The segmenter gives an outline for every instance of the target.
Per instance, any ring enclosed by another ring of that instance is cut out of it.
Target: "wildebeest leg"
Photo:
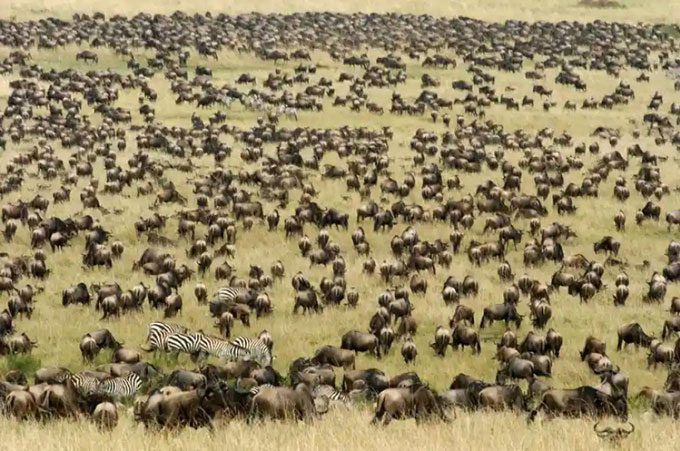
[[[251,407],[247,419],[246,417],[246,422],[247,424],[251,424],[260,417],[261,417],[260,413],[257,409],[256,404],[251,402]]]
[[[384,426],[386,426],[391,422],[392,418],[393,415],[391,413],[387,412],[383,417],[382,424]]]

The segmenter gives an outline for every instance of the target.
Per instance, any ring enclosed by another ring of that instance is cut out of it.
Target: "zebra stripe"
[[[133,372],[131,372],[124,376],[105,380],[100,383],[98,388],[98,392],[111,396],[115,400],[127,399],[135,396],[142,386],[142,380],[140,376]]]
[[[258,339],[253,339],[245,337],[239,337],[231,341],[224,340],[220,338],[205,335],[201,335],[200,342],[201,351],[206,354],[212,356],[228,361],[238,361],[253,360],[263,367],[270,365],[272,360],[270,351],[264,342]]]
[[[348,396],[334,387],[330,385],[318,385],[312,390],[312,394],[314,398],[322,396],[326,396],[330,401],[336,401],[344,403],[350,402]]]
[[[200,343],[201,351],[209,355],[230,361],[234,361],[245,360],[249,355],[248,350],[233,345],[231,342],[215,337],[204,335],[201,338]]]
[[[235,300],[239,295],[248,293],[249,290],[247,288],[237,287],[223,287],[218,290],[215,297],[215,302],[222,303],[227,303],[227,304],[235,302]]]
[[[336,388],[329,385],[317,385],[312,391],[312,395],[314,398],[318,398],[322,396],[326,396],[329,401],[334,401],[344,403],[348,403],[349,399],[347,395],[336,389]],[[275,386],[271,384],[264,384],[258,386],[252,387],[249,391],[250,395],[253,396],[257,395],[261,391],[270,388],[275,388]]]
[[[177,333],[185,333],[189,330],[186,327],[172,323],[167,323],[156,321],[148,324],[147,342],[147,346],[145,350],[149,351],[156,350],[166,350],[166,341],[168,336]]]
[[[92,376],[85,374],[79,374],[70,375],[70,378],[75,387],[81,395],[86,397],[91,395],[97,393],[100,383],[98,379]]]
[[[174,333],[167,336],[165,340],[165,350],[168,352],[182,352],[194,356],[198,356],[203,350],[202,342],[205,336],[201,333]]]
[[[250,359],[255,361],[264,367],[272,364],[272,355],[266,343],[259,339],[240,336],[233,339],[230,343],[235,347],[247,350]]]

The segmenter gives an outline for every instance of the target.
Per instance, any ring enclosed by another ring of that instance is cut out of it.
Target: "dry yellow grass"
[[[267,13],[287,13],[309,11],[330,11],[346,13],[393,12],[412,14],[431,14],[437,16],[465,16],[486,20],[502,22],[509,19],[557,21],[562,20],[593,20],[597,19],[628,22],[677,23],[680,18],[680,6],[677,2],[662,0],[620,0],[621,7],[598,8],[581,4],[580,0],[450,0],[422,2],[407,0],[374,0],[369,2],[358,0],[349,0],[334,2],[307,0],[290,0],[283,2],[276,0],[206,0],[199,2],[188,0],[146,0],[142,1],[124,0],[113,2],[102,2],[98,0],[9,0],[0,3],[0,17],[14,17],[20,20],[44,17],[50,15],[68,19],[75,13],[102,11],[106,14],[121,14],[132,15],[139,12],[158,13],[171,13],[177,10],[202,13],[207,11],[230,14],[240,14],[252,12]]]
[[[60,421],[39,425],[32,423],[18,423],[12,420],[0,420],[0,441],[6,449],[19,451],[35,449],[36,444],[45,450],[83,451],[95,449],[102,451],[161,449],[172,451],[199,449],[208,451],[228,449],[301,451],[306,450],[342,450],[391,451],[414,450],[442,451],[454,449],[497,450],[517,451],[530,449],[575,450],[618,449],[627,450],[674,449],[678,439],[677,424],[669,419],[659,419],[648,416],[633,418],[639,429],[619,447],[599,440],[592,432],[592,423],[584,420],[557,420],[527,427],[523,418],[509,413],[477,413],[461,415],[452,424],[444,425],[436,423],[417,426],[412,421],[392,423],[387,429],[368,426],[371,417],[365,412],[342,412],[330,412],[325,418],[313,425],[271,422],[264,425],[247,425],[241,422],[218,424],[213,435],[206,431],[186,429],[180,433],[165,435],[144,433],[143,428],[125,418],[112,433],[101,433],[91,424]]]
[[[595,449],[607,446],[591,433],[592,422],[560,420],[527,426],[524,417],[511,414],[462,414],[450,425],[432,424],[418,427],[412,422],[394,422],[385,430],[369,426],[371,407],[365,406],[349,412],[333,412],[314,425],[278,423],[252,426],[241,422],[219,425],[213,437],[206,431],[187,430],[171,436],[148,434],[125,414],[113,434],[101,434],[87,422],[21,423],[0,418],[0,444],[8,449],[27,449],[38,443],[44,449],[142,449],[163,448],[311,449]],[[32,360],[0,360],[0,367],[19,365],[64,365],[76,370],[83,368],[77,342],[86,331],[106,326],[129,347],[136,347],[144,341],[146,323],[161,316],[155,310],[126,316],[119,320],[101,321],[93,308],[60,307],[60,290],[76,282],[120,281],[124,288],[148,278],[129,270],[147,244],[137,239],[131,222],[148,214],[152,198],[135,198],[135,188],[126,188],[124,203],[116,196],[101,195],[103,207],[124,209],[122,215],[101,217],[106,228],[127,247],[124,256],[111,271],[84,271],[79,263],[83,237],[74,240],[70,249],[47,256],[54,275],[45,283],[32,320],[19,320],[16,327],[41,343]],[[272,316],[254,321],[251,330],[236,326],[236,334],[253,335],[266,327],[275,338],[276,368],[285,374],[292,358],[311,354],[320,344],[339,344],[339,338],[347,329],[364,329],[385,286],[360,273],[362,259],[356,256],[347,233],[330,230],[331,238],[342,246],[348,266],[348,284],[358,287],[362,299],[357,310],[328,309],[321,316],[292,316],[292,292],[288,277],[301,269],[315,284],[329,271],[308,267],[308,260],[300,257],[295,240],[284,241],[282,231],[271,235],[261,223],[248,232],[239,228],[235,266],[243,276],[251,263],[267,267],[277,259],[284,261],[288,278],[269,292],[276,310]],[[613,352],[617,326],[637,320],[650,332],[659,334],[667,307],[643,305],[641,299],[649,274],[630,269],[631,295],[627,307],[615,310],[611,302],[615,269],[608,270],[605,278],[611,284],[586,307],[563,291],[553,297],[553,318],[549,324],[565,336],[563,357],[555,362],[551,384],[558,388],[597,382],[576,354],[586,336],[593,334],[605,339]],[[482,307],[499,302],[503,288],[497,281],[495,263],[473,270],[465,257],[456,257],[451,268],[429,277],[428,295],[414,298],[419,326],[417,372],[439,390],[446,388],[453,375],[463,372],[492,380],[497,366],[490,359],[503,326],[497,325],[482,332],[482,356],[450,351],[444,360],[435,357],[427,346],[437,325],[446,323],[452,310],[443,305],[439,292],[446,276],[472,274],[480,281],[481,292],[477,298],[463,301],[481,315]],[[575,142],[594,141],[588,135],[597,124],[619,127],[626,133],[618,147],[624,149],[633,142],[629,135],[654,90],[672,93],[672,80],[655,72],[649,85],[633,82],[636,72],[622,73],[636,91],[636,100],[624,108],[567,113],[560,107],[568,97],[579,104],[585,98],[611,92],[617,81],[601,73],[581,72],[590,89],[585,94],[557,85],[553,99],[560,105],[547,114],[538,108],[509,114],[499,105],[488,109],[487,116],[511,130],[521,127],[534,131],[546,127],[571,133]],[[592,242],[613,230],[613,216],[621,207],[629,218],[627,232],[616,235],[623,241],[622,258],[636,264],[646,257],[656,269],[664,264],[663,252],[670,238],[663,223],[648,222],[638,228],[631,219],[644,202],[637,192],[623,205],[611,198],[614,176],[600,186],[600,199],[578,199],[576,215],[559,219],[553,212],[543,223],[558,220],[571,224],[580,236],[565,246],[567,254],[582,253],[592,257]],[[677,6],[660,1],[624,1],[626,8],[604,10],[578,7],[572,0],[551,0],[542,2],[489,0],[482,2],[439,2],[425,9],[435,15],[466,15],[493,20],[512,18],[549,20],[595,18],[632,21],[673,21],[680,17]],[[75,11],[134,12],[213,11],[217,12],[322,10],[363,11],[364,4],[353,0],[330,6],[322,2],[294,0],[281,9],[278,2],[189,2],[185,1],[108,3],[68,0],[15,0],[0,3],[0,16],[23,19],[54,15],[67,18]],[[407,145],[415,129],[422,127],[443,133],[443,124],[432,124],[427,117],[379,116],[331,108],[329,99],[324,114],[301,113],[299,123],[283,119],[282,126],[392,126],[396,134],[390,150],[394,175],[400,180],[412,157]],[[680,439],[676,423],[654,417],[642,406],[634,410],[632,420],[639,428],[624,444],[624,449],[673,449]],[[231,82],[242,72],[249,71],[262,80],[273,67],[253,57],[222,52],[213,67],[216,84]],[[666,376],[663,370],[646,370],[645,352],[631,349],[611,356],[631,377],[631,393],[636,393],[643,385],[660,386]],[[161,95],[155,106],[159,122],[187,127],[192,106],[175,106],[167,81],[157,76],[152,83]],[[314,174],[311,181],[321,192],[318,203],[353,212],[359,202],[357,194],[339,197],[345,190],[344,181],[327,181]],[[194,329],[210,330],[212,322],[205,308],[197,306],[193,296],[194,278],[180,290],[186,307],[178,321]],[[58,52],[32,50],[34,62],[46,67],[89,67],[74,60],[77,47],[68,47]],[[664,182],[673,187],[680,184],[676,153],[670,145],[656,147],[652,139],[643,136],[640,144],[670,158],[660,165]],[[357,367],[377,366],[392,374],[409,370],[395,350],[380,362],[360,355]],[[53,192],[60,183],[29,180],[21,192],[6,197],[2,203]],[[371,2],[371,11],[425,12],[419,2]],[[389,257],[389,234],[367,233],[377,262]],[[497,74],[497,87],[513,86],[519,92],[531,91],[531,82],[520,75]],[[398,90],[410,97],[418,94],[421,66],[413,62],[408,68],[409,80]],[[4,252],[26,254],[31,240],[27,230],[21,229],[12,245],[1,244]],[[430,71],[443,80],[439,93],[451,99],[450,82],[464,74],[461,65],[454,71]],[[423,224],[417,227],[422,239],[448,238],[448,226]],[[251,125],[257,115],[235,106],[228,114],[230,124]],[[319,54],[313,58],[326,66],[315,76],[336,79],[339,70],[349,71]],[[73,203],[50,206],[49,215],[64,217],[82,210],[77,199]],[[124,59],[99,49],[100,67],[125,68]],[[475,175],[460,174],[465,189],[453,198],[471,191],[491,173]],[[190,200],[191,188],[186,175],[171,170],[167,175]],[[131,109],[136,123],[136,93],[125,92],[117,104]],[[558,267],[550,264],[529,271],[536,279],[547,280]],[[662,211],[677,208],[680,200],[676,192],[660,201]],[[369,97],[388,107],[389,91],[369,89]],[[521,252],[513,252],[508,259],[516,273],[522,275]],[[28,144],[0,153],[0,168]],[[9,77],[0,78],[0,102],[7,96]],[[180,260],[193,265],[184,255],[185,242],[172,250]],[[221,285],[210,274],[203,281],[211,292]],[[213,167],[211,158],[195,160],[203,172]],[[238,145],[228,165],[241,168]],[[124,162],[136,149],[130,138],[128,150],[118,158]],[[565,180],[580,183],[584,173],[568,173]],[[174,237],[175,221],[170,220],[165,233]],[[629,180],[639,167],[635,162],[625,173]],[[103,179],[104,171],[99,160],[94,175]],[[483,222],[478,220],[471,234],[480,235]],[[163,206],[159,213],[172,214],[177,207]],[[190,69],[207,61],[191,57]],[[677,287],[670,286],[667,300],[678,293]],[[586,169],[597,157],[585,155]],[[423,202],[416,192],[406,201]],[[57,148],[58,155],[65,159],[70,152]],[[308,226],[305,232],[312,238],[317,230]],[[292,72],[293,63],[276,66]],[[516,163],[521,155],[513,153],[507,158]],[[98,364],[107,361],[108,353],[100,354]],[[528,193],[531,180],[525,180],[522,186]],[[557,72],[549,69],[547,79],[552,80]],[[325,157],[323,163],[335,163],[334,157]],[[180,364],[190,367],[190,361],[180,358]],[[204,118],[216,110],[200,112]],[[530,328],[525,322],[521,334]],[[1,58],[9,49],[0,49]]]

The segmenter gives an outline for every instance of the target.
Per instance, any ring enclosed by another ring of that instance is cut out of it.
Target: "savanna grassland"
[[[575,69],[588,88],[584,92],[554,82],[560,67],[545,67],[545,79],[536,81],[524,77],[543,57],[525,60],[521,72],[483,68],[495,77],[496,94],[533,98],[536,106],[521,106],[517,112],[494,102],[484,108],[484,119],[464,113],[462,104],[440,110],[453,118],[450,129],[429,114],[397,115],[389,112],[393,92],[413,101],[422,92],[421,79],[426,72],[441,83],[429,89],[445,99],[462,98],[467,92],[452,90],[452,81],[473,79],[462,57],[443,47],[439,53],[456,59],[456,68],[425,68],[419,60],[397,51],[405,64],[406,81],[391,87],[365,87],[367,99],[383,107],[384,114],[333,105],[333,98],[349,94],[349,83],[336,81],[342,71],[360,78],[365,70],[345,64],[320,48],[310,51],[311,61],[265,61],[253,53],[221,48],[216,59],[201,56],[192,49],[185,68],[191,80],[198,65],[211,68],[214,86],[229,85],[246,92],[252,88],[272,93],[261,84],[274,70],[293,75],[299,63],[316,64],[309,85],[323,77],[333,81],[334,95],[322,97],[323,111],[297,110],[297,119],[280,114],[278,128],[365,128],[377,131],[390,126],[388,174],[400,183],[409,171],[415,175],[417,183],[403,201],[422,205],[427,212],[449,199],[475,194],[478,185],[488,179],[504,184],[501,172],[482,165],[479,173],[441,167],[444,181],[458,175],[462,188],[444,189],[441,200],[421,198],[420,167],[415,165],[411,139],[419,128],[440,135],[455,130],[458,114],[468,126],[474,120],[498,123],[510,134],[519,128],[533,135],[546,128],[572,136],[570,145],[554,147],[566,156],[581,158],[584,167],[563,173],[565,187],[570,181],[579,186],[601,155],[616,149],[626,158],[626,149],[636,144],[657,155],[662,182],[670,188],[660,199],[650,198],[661,207],[661,220],[635,224],[635,213],[648,201],[634,187],[640,158],[630,158],[626,170],[614,171],[598,187],[599,196],[574,198],[574,214],[559,216],[548,196],[547,216],[539,218],[543,227],[555,221],[568,225],[578,234],[563,243],[565,255],[584,254],[588,259],[604,262],[605,255],[593,253],[593,242],[611,234],[622,243],[618,257],[630,278],[630,295],[624,307],[613,306],[614,279],[623,269],[607,266],[603,281],[606,284],[586,305],[562,289],[551,293],[552,317],[548,325],[563,334],[562,357],[553,361],[552,378],[545,380],[555,388],[596,385],[599,381],[577,354],[590,334],[606,340],[610,358],[630,377],[631,419],[638,429],[620,445],[627,449],[674,449],[680,439],[676,421],[653,414],[645,403],[632,398],[645,386],[661,389],[668,373],[665,368],[647,369],[647,350],[631,348],[616,353],[616,331],[623,324],[639,322],[647,332],[659,336],[672,298],[680,294],[677,285],[670,284],[662,304],[642,302],[652,273],[667,265],[667,244],[680,236],[676,226],[671,232],[662,218],[680,207],[678,152],[666,129],[665,140],[657,132],[648,133],[643,117],[655,92],[664,95],[659,114],[667,115],[671,104],[678,99],[673,72],[656,67],[648,71],[649,81],[637,81],[641,71],[623,64],[616,77],[601,70]],[[187,429],[172,433],[152,433],[135,423],[129,405],[121,406],[118,428],[104,434],[88,421],[23,422],[0,418],[0,449],[601,449],[610,446],[592,433],[593,420],[540,420],[527,426],[524,413],[459,412],[450,424],[395,421],[384,429],[369,425],[373,405],[363,404],[330,412],[314,423],[217,421],[215,432]],[[91,182],[80,178],[66,203],[51,203],[43,217],[77,217],[88,213],[122,243],[126,250],[111,268],[86,269],[82,264],[84,236],[74,237],[63,251],[43,246],[50,274],[45,280],[19,279],[18,287],[30,284],[43,290],[37,294],[32,318],[15,318],[15,327],[39,343],[30,355],[0,356],[0,375],[17,368],[30,374],[40,367],[64,366],[75,372],[109,362],[111,352],[103,350],[93,364],[83,364],[78,343],[84,332],[107,327],[127,347],[138,349],[145,339],[147,324],[164,313],[150,308],[103,321],[94,306],[61,306],[61,291],[76,283],[118,282],[125,290],[140,282],[154,286],[154,277],[132,269],[134,263],[149,245],[144,234],[137,234],[133,222],[156,213],[167,216],[167,224],[160,232],[175,243],[169,246],[156,246],[195,270],[195,260],[186,256],[190,242],[177,236],[177,212],[196,208],[194,183],[218,167],[211,154],[187,154],[183,159],[156,150],[148,150],[150,158],[166,167],[161,179],[148,178],[123,189],[121,194],[97,193],[104,210],[84,209],[77,195]],[[347,160],[326,151],[320,162],[321,171],[305,169],[304,185],[315,187],[314,202],[349,214],[349,230],[328,227],[331,240],[339,245],[347,267],[347,287],[354,287],[361,297],[356,309],[345,305],[325,307],[323,314],[293,314],[294,292],[289,279],[300,270],[314,284],[332,275],[331,266],[312,266],[298,249],[298,238],[286,239],[282,227],[268,232],[267,222],[255,219],[252,229],[237,223],[236,253],[232,258],[217,257],[206,275],[194,275],[178,290],[185,302],[181,314],[172,320],[195,330],[215,331],[207,306],[197,304],[193,292],[197,283],[205,284],[210,294],[227,283],[214,278],[214,268],[227,259],[237,275],[247,279],[250,265],[260,265],[266,270],[279,259],[287,275],[266,290],[273,303],[273,313],[256,319],[253,313],[249,329],[236,322],[232,336],[255,336],[265,328],[274,338],[275,369],[285,375],[293,359],[312,355],[323,344],[340,345],[340,337],[351,329],[366,331],[380,294],[391,286],[361,270],[365,259],[352,248],[351,232],[363,225],[375,262],[394,259],[389,242],[410,224],[399,219],[392,232],[374,232],[371,221],[356,222],[356,209],[366,201],[344,181],[321,176],[325,164],[347,168]],[[415,365],[404,364],[399,339],[384,359],[359,354],[356,368],[378,367],[389,375],[415,371],[439,392],[446,390],[453,376],[462,373],[493,381],[499,364],[492,359],[505,326],[499,323],[480,331],[482,355],[449,349],[445,358],[436,357],[429,344],[438,325],[447,325],[454,307],[445,305],[440,294],[446,277],[471,275],[479,282],[479,295],[461,299],[480,319],[483,308],[501,302],[507,283],[500,282],[495,260],[473,267],[464,251],[472,240],[495,241],[495,233],[483,234],[484,219],[490,215],[475,212],[474,226],[465,231],[461,253],[454,255],[450,267],[422,273],[428,283],[427,294],[411,294],[418,329],[414,339],[419,353]],[[680,20],[680,6],[664,1],[620,1],[620,8],[579,7],[576,0],[523,1],[371,2],[370,11],[465,16],[494,22],[507,20],[599,20],[672,24]],[[0,19],[18,21],[54,17],[70,20],[72,13],[101,11],[106,15],[144,12],[170,14],[174,11],[236,14],[333,10],[341,13],[364,12],[363,2],[128,2],[10,0],[1,2]],[[268,113],[236,103],[197,108],[195,102],[176,104],[170,81],[159,71],[147,80],[156,93],[154,123],[191,130],[193,113],[206,121],[217,112],[225,112],[227,125],[245,131]],[[84,73],[93,69],[129,74],[128,57],[106,47],[92,48],[85,42],[51,49],[30,48],[29,65]],[[0,205],[32,200],[38,193],[51,200],[69,170],[67,162],[74,150],[49,140],[56,157],[66,162],[66,171],[55,179],[39,177],[35,164],[26,166],[26,177],[18,190],[5,194]],[[126,148],[117,152],[117,164],[123,166],[138,151],[135,138],[145,124],[139,111],[139,88],[119,89],[113,106],[131,111],[131,124],[116,124],[126,130]],[[530,238],[528,220],[519,218],[512,221],[525,237],[516,250],[510,245],[506,257],[517,278],[524,273],[547,283],[560,266],[552,261],[525,268],[521,249]],[[154,206],[155,195],[137,196],[137,188],[149,179],[157,192],[162,182],[171,181],[189,203]],[[220,164],[226,171],[254,171],[263,165],[240,158],[246,145],[230,133],[219,137],[233,152]],[[613,93],[622,80],[630,84],[636,96],[612,108],[582,109],[583,101]],[[258,185],[234,182],[264,204],[265,215],[277,208],[283,219],[293,215],[302,193],[299,187],[288,190],[290,201],[286,207],[260,198]],[[447,222],[423,220],[413,224],[422,240],[447,242],[453,229]],[[0,251],[10,256],[31,256],[31,231],[22,225],[11,242],[0,241]],[[22,153],[30,153],[39,138],[10,141],[0,153],[0,174]],[[0,76],[0,108],[7,107],[12,81],[21,77],[19,65]],[[501,151],[503,160],[517,167],[526,152],[487,145],[485,152]],[[187,357],[177,361],[149,356],[149,360],[166,370],[176,367],[196,368]],[[621,203],[613,195],[616,177],[626,178],[631,198]],[[371,198],[387,209],[399,198],[372,187]],[[616,144],[591,134],[599,125],[619,131]],[[89,117],[93,124],[102,124],[102,116],[83,100],[80,115]],[[520,339],[532,329],[524,296],[518,310],[527,316],[517,334]],[[347,53],[366,53],[371,62],[386,54],[383,48],[363,47]],[[544,99],[531,90],[536,83],[552,90],[547,111],[542,106]],[[521,192],[534,195],[533,175],[524,169]],[[106,171],[100,157],[94,163],[93,178],[105,184]],[[625,231],[615,231],[613,218],[620,209],[628,217]],[[575,145],[599,143],[599,153],[574,154]],[[155,56],[155,49],[130,48],[138,62]],[[83,49],[97,52],[97,63],[76,60]],[[235,81],[243,72],[255,76],[256,85],[236,85]],[[319,230],[313,223],[305,225],[304,232],[314,243]],[[276,158],[276,144],[263,143],[263,155]],[[175,166],[190,159],[194,170],[183,173]],[[297,94],[307,83],[282,88]],[[0,47],[0,61],[16,49]],[[395,278],[392,285],[408,286],[408,278]],[[199,223],[195,236],[204,237],[207,228]],[[439,155],[427,156],[426,163],[440,163]],[[575,111],[563,108],[566,101],[575,102]],[[48,109],[34,107],[33,113],[47,115]],[[658,52],[651,52],[649,61],[658,62]],[[2,306],[10,295],[0,292]],[[216,211],[229,216],[229,207]],[[310,148],[301,153],[309,160]]]

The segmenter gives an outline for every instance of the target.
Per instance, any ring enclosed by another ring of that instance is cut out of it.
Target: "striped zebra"
[[[99,379],[87,374],[78,373],[70,376],[71,381],[77,390],[82,396],[87,397],[98,392],[99,387],[100,383]]]
[[[281,105],[278,110],[278,113],[286,116],[287,118],[292,119],[298,120],[297,109],[293,107],[289,107],[284,105]]]
[[[168,336],[177,333],[187,333],[188,329],[186,327],[172,323],[166,323],[158,321],[149,323],[147,335],[146,344],[142,346],[142,350],[149,352],[158,350],[162,351],[166,350],[166,341]]]
[[[133,372],[131,372],[124,376],[105,380],[100,383],[97,391],[101,394],[107,395],[117,401],[134,397],[141,388],[142,384],[142,380],[140,376]]]
[[[201,351],[208,355],[232,361],[244,360],[248,358],[249,354],[248,350],[234,345],[229,341],[216,337],[205,335],[201,337],[200,343]]]
[[[252,338],[239,336],[229,342],[236,348],[239,348],[239,352],[244,352],[241,350],[247,350],[249,360],[254,360],[263,367],[268,366],[272,364],[272,355],[266,343],[258,338]]]
[[[251,300],[254,301],[257,295],[248,288],[238,287],[224,287],[219,289],[218,290],[214,298],[214,302],[219,303],[231,304],[237,301],[237,298],[247,301]]]
[[[241,361],[250,360],[254,361],[263,367],[271,365],[272,357],[266,344],[262,340],[243,337],[238,337],[232,341],[228,341],[220,338],[204,335],[203,334],[200,341],[201,351],[206,354],[228,361]]]
[[[330,385],[316,385],[312,391],[313,398],[324,396],[326,396],[330,402],[349,403],[349,397],[344,393],[338,390],[334,387]]]
[[[192,359],[195,360],[200,356],[202,352],[205,352],[203,342],[206,337],[202,332],[198,332],[194,333],[174,333],[167,336],[165,340],[165,351],[173,353],[185,353],[191,355]]]

